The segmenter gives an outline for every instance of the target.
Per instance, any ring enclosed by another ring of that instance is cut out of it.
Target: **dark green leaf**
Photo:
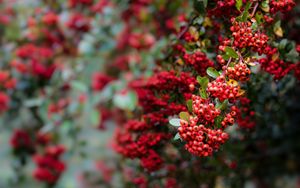
[[[190,112],[194,111],[193,110],[192,104],[192,100],[191,99],[187,101],[186,104],[189,111]]]
[[[204,14],[205,13],[205,9],[207,5],[207,0],[194,0],[193,5],[194,5],[194,9],[200,14]]]
[[[227,55],[233,58],[239,58],[238,54],[237,53],[233,48],[229,47],[225,47],[225,51]]]
[[[215,126],[217,126],[217,128],[221,128],[221,122],[223,121],[224,117],[222,117],[221,115],[216,117],[214,123],[215,121]]]
[[[263,14],[261,12],[257,12],[255,15],[255,19],[256,19],[258,25],[262,23],[263,21]]]
[[[241,16],[241,21],[243,22],[247,21],[249,14],[249,12],[248,12],[252,4],[251,2],[248,2],[246,5],[244,10]]]
[[[228,104],[228,99],[224,100],[223,102],[220,102],[218,99],[217,101],[216,108],[221,110],[225,110],[227,108]]]

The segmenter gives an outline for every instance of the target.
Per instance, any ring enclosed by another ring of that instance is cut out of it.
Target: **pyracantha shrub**
[[[276,181],[261,180],[260,170],[266,170],[257,163],[276,155],[287,158],[290,166],[299,155],[282,155],[287,150],[281,148],[299,140],[283,130],[296,133],[300,129],[293,127],[299,122],[296,117],[298,107],[288,108],[298,101],[296,87],[300,78],[300,39],[298,34],[299,24],[299,6],[294,0],[171,0],[131,0],[127,1],[113,0],[86,0],[40,1],[30,4],[15,3],[8,0],[0,0],[0,101],[1,129],[3,124],[9,135],[4,137],[11,148],[12,162],[16,177],[11,179],[6,187],[18,187],[26,183],[27,179],[35,179],[37,184],[27,186],[65,187],[69,183],[67,178],[73,177],[72,182],[79,182],[80,187],[165,187],[169,188],[192,187],[216,187],[226,183],[234,187],[243,187],[245,182],[252,178],[265,183]],[[276,166],[285,164],[277,161]],[[282,147],[276,147],[281,142]]]

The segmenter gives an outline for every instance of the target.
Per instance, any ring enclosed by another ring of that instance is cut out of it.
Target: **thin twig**
[[[258,7],[259,3],[257,2],[255,5],[251,14],[251,17],[253,17]]]

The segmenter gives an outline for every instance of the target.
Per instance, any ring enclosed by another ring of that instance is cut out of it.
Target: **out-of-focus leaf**
[[[180,126],[180,119],[178,118],[172,118],[174,119],[170,119],[169,122],[172,126],[178,126],[176,127]]]
[[[190,112],[194,111],[193,110],[192,104],[192,100],[191,99],[187,101],[186,104],[189,111]]]
[[[120,108],[120,109],[127,110],[134,110],[137,104],[137,97],[134,91],[129,91],[124,94],[119,93],[115,95],[114,94],[113,101],[114,105]]]
[[[179,133],[176,133],[176,134],[173,139],[176,140],[180,139],[180,137]]]
[[[236,0],[236,4],[235,5],[238,10],[240,10],[242,6],[243,2],[242,0]]]
[[[76,90],[83,92],[87,92],[88,91],[88,87],[83,83],[79,81],[72,81],[71,83],[71,87]]]
[[[189,118],[190,116],[188,112],[180,112],[179,115],[180,119],[187,121],[189,121]]]

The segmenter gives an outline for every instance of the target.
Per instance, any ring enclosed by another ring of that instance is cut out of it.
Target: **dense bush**
[[[187,187],[296,187],[299,176],[299,116],[299,94],[300,64],[299,60],[300,40],[298,33],[300,25],[300,5],[294,0],[130,0],[29,0],[23,1],[0,0],[0,54],[0,121],[1,125],[0,140],[1,187],[164,187],[168,188]]]

